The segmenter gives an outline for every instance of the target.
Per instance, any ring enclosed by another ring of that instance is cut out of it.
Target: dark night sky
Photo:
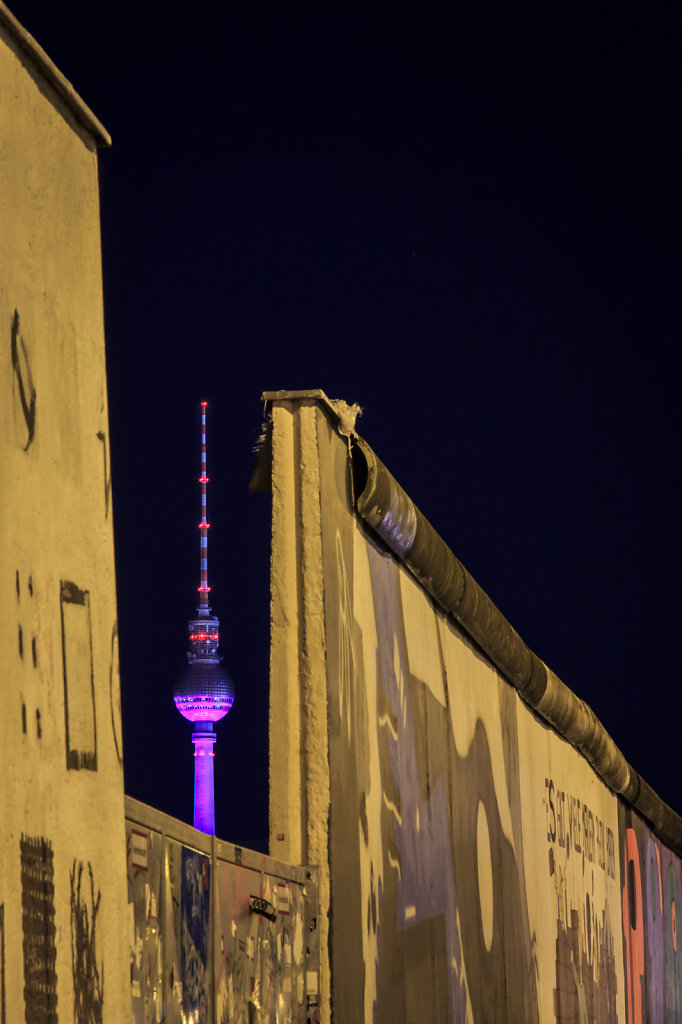
[[[270,499],[247,493],[264,389],[317,387],[366,408],[358,429],[531,647],[594,709],[627,757],[664,799],[682,812],[679,763],[680,605],[678,340],[680,335],[680,22],[655,5],[523,15],[489,7],[457,13],[418,3],[391,14],[247,5],[41,3],[22,0],[11,7],[112,134],[114,146],[100,155],[104,279],[127,792],[189,821],[193,809],[190,729],[174,709],[170,691],[184,663],[186,620],[193,612],[198,570],[198,402],[208,399],[212,597],[222,624],[224,662],[239,689],[233,710],[220,728],[217,752],[217,834],[256,847],[266,841]]]

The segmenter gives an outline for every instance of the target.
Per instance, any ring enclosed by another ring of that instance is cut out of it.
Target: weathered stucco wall
[[[3,780],[0,790],[0,964],[2,1021],[102,1020],[114,1024],[130,1019],[122,754],[102,299],[96,142],[103,140],[93,118],[74,97],[44,56],[2,7],[0,14],[0,626]]]
[[[272,845],[305,842],[329,873],[330,886],[321,902],[329,917],[329,963],[321,1018],[337,1022],[553,1022],[574,1021],[671,1022],[680,1020],[682,950],[677,942],[676,917],[682,885],[681,862],[624,800],[610,790],[581,753],[534,712],[455,621],[438,608],[408,570],[355,513],[349,444],[328,401],[271,395],[273,478],[271,810]],[[304,741],[305,729],[314,716],[320,727],[316,746]],[[296,800],[277,799],[277,787],[293,786]]]

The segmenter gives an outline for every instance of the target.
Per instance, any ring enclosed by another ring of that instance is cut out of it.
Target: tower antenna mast
[[[214,776],[214,745],[217,739],[213,724],[227,715],[234,701],[234,687],[230,677],[220,664],[222,659],[217,653],[219,642],[219,619],[211,614],[209,602],[207,532],[210,526],[206,517],[207,477],[206,458],[206,412],[207,404],[204,400],[201,404],[201,485],[200,568],[199,603],[196,617],[188,622],[189,641],[188,666],[174,687],[174,702],[179,712],[195,726],[192,736],[195,762],[194,783],[194,827],[212,835],[215,831]]]
[[[206,413],[207,401],[201,401],[201,475],[199,479],[201,486],[201,510],[202,516],[199,528],[201,533],[200,540],[200,585],[198,589],[199,595],[199,606],[197,610],[201,617],[208,617],[210,613],[209,599],[208,572],[207,532],[210,526],[206,519],[207,505],[207,485],[209,481],[206,470]]]

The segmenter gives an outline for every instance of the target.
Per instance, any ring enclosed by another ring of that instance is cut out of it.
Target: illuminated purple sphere
[[[217,662],[201,661],[192,661],[176,684],[173,691],[174,701],[178,711],[187,719],[193,722],[218,722],[229,712],[235,696],[233,683],[228,673]]]

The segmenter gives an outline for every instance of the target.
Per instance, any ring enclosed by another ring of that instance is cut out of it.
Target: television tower
[[[188,666],[174,687],[174,702],[179,712],[194,725],[193,740],[195,763],[194,786],[194,827],[208,834],[215,834],[214,791],[214,745],[217,740],[213,725],[228,713],[234,700],[234,686],[228,673],[220,666],[221,658],[217,654],[219,642],[219,619],[210,614],[207,563],[207,532],[210,526],[206,518],[206,499],[208,478],[206,471],[206,401],[201,403],[202,428],[201,459],[201,483],[200,566],[199,604],[196,617],[188,622],[189,639]]]

